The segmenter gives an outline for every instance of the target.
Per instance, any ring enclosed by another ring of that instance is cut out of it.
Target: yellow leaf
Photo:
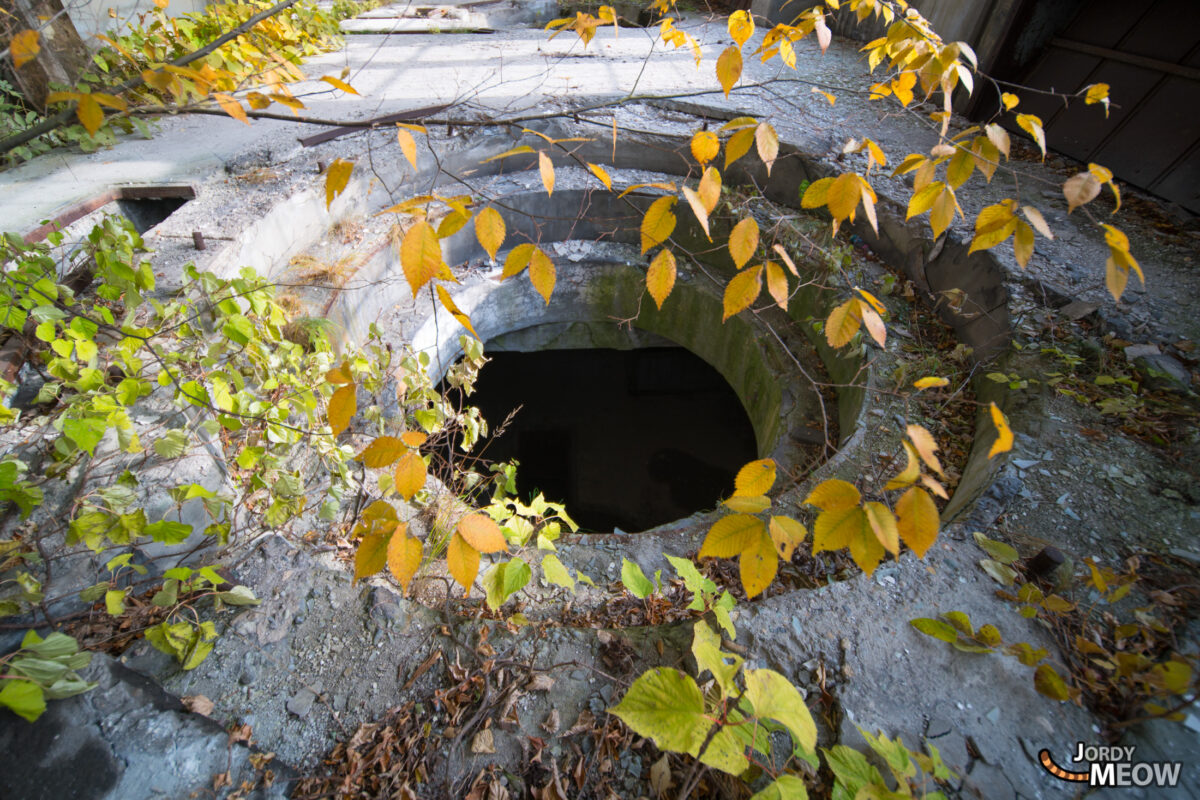
[[[1088,85],[1085,97],[1085,104],[1088,105],[1099,103],[1103,103],[1105,107],[1106,118],[1108,113],[1109,99],[1109,94],[1110,88],[1108,84],[1102,83]]]
[[[1019,102],[1019,97],[1013,93],[1003,92],[1001,97],[1004,108],[1007,111],[1017,106]]]
[[[719,202],[722,182],[720,173],[714,166],[706,168],[699,184],[697,193],[705,210],[710,214]]]
[[[607,189],[612,190],[612,184],[611,179],[606,170],[605,170],[599,165],[588,162],[587,166],[592,173]]]
[[[731,514],[716,521],[711,527],[698,553],[698,557],[733,558],[752,545],[764,530],[764,524],[759,518],[745,514]]]
[[[946,173],[946,181],[952,188],[957,189],[968,180],[975,167],[975,159],[965,147],[959,146],[949,164]]]
[[[422,554],[422,544],[417,538],[405,536],[406,526],[400,525],[389,541],[387,552],[387,565],[392,574],[401,585],[404,592],[406,592],[420,565]]]
[[[940,181],[928,185],[913,194],[908,205],[906,218],[909,219],[930,210],[941,195],[946,185]]]
[[[476,332],[468,315],[461,311],[454,302],[448,291],[442,285],[436,285],[436,292],[439,299],[442,304],[452,316],[457,321],[477,339],[480,338]]]
[[[1022,206],[1022,212],[1036,230],[1047,239],[1054,239],[1054,236],[1045,219],[1041,212],[1037,208],[1030,206]]]
[[[767,261],[765,266],[767,290],[778,306],[786,312],[789,299],[789,289],[786,275],[781,267],[773,261]]]
[[[855,290],[877,313],[882,314],[886,313],[887,309],[875,296],[863,289],[856,286]]]
[[[1014,440],[1014,435],[1007,421],[1006,417],[993,401],[989,409],[993,423],[997,431],[997,438],[990,449],[988,455],[989,460],[998,454],[1011,451]]]
[[[942,498],[948,500],[949,496],[944,487],[937,480],[926,474],[920,474],[920,482],[927,487],[935,494]]]
[[[334,199],[345,190],[355,163],[339,158],[327,167],[325,184],[326,204],[328,209]]]
[[[918,168],[926,162],[928,158],[921,154],[909,154],[895,169],[891,175],[896,176],[906,174]]]
[[[730,279],[730,283],[725,287],[724,314],[721,318],[722,323],[733,315],[746,310],[762,290],[762,264],[757,264],[740,271]]]
[[[759,231],[757,223],[752,217],[746,217],[735,225],[730,234],[728,242],[728,248],[735,264],[739,268],[743,267],[753,256],[757,249],[759,240]]]
[[[726,144],[725,167],[727,170],[730,165],[746,154],[755,141],[755,128],[744,128],[736,131],[729,139]]]
[[[947,386],[949,382],[947,378],[929,376],[923,377],[914,382],[913,386],[919,390],[930,388],[939,388]]]
[[[811,91],[818,94],[822,95],[828,102],[832,106],[834,106],[836,102],[836,96],[832,94],[819,89],[817,87],[813,87]]]
[[[1014,238],[1014,255],[1019,265],[1023,268],[1027,267],[1034,250],[1034,231],[1028,224],[1020,220],[1016,220],[1016,228]]]
[[[933,436],[925,428],[911,423],[906,429],[907,434],[916,449],[918,454],[928,467],[939,475],[943,474],[936,452],[940,448]]]
[[[486,207],[475,217],[475,228],[476,236],[481,246],[488,253],[490,258],[494,260],[506,237],[506,227],[502,215],[492,207]]]
[[[14,67],[18,69],[36,57],[40,51],[39,34],[36,30],[27,29],[21,31],[12,37],[9,48]]]
[[[912,487],[899,498],[895,507],[898,518],[898,530],[901,540],[920,557],[924,556],[935,540],[938,532],[939,520],[937,509],[931,496],[923,489]]]
[[[896,518],[888,507],[878,502],[866,502],[863,507],[869,524],[879,543],[894,556],[899,556],[899,535]]]
[[[778,565],[778,556],[772,539],[764,529],[747,548],[740,553],[739,564],[740,578],[748,599],[759,595],[770,585],[777,573]]]
[[[222,110],[231,117],[248,125],[250,124],[248,116],[238,100],[227,94],[221,93],[216,93],[212,95]]]
[[[934,202],[930,216],[930,224],[935,239],[940,236],[952,223],[957,205],[953,190],[947,186]]]
[[[414,297],[423,286],[435,277],[449,272],[443,260],[441,244],[435,230],[428,222],[420,221],[411,226],[404,236],[401,245],[401,265]]]
[[[773,246],[773,250],[777,253],[794,276],[799,277],[798,271],[793,261],[782,244],[777,243]]]
[[[349,370],[349,366],[348,362],[343,362],[343,364],[336,368],[329,370],[324,377],[326,382],[340,385],[353,383],[353,379]]]
[[[730,280],[726,288],[723,299],[723,321],[747,308],[758,296],[761,290],[762,282],[762,265],[756,266],[742,270]]]
[[[388,545],[393,531],[396,527],[396,522],[379,527],[372,527],[366,530],[359,543],[355,556],[355,568],[353,582],[357,582],[363,578],[368,577],[382,570],[386,566]]]
[[[720,150],[720,141],[715,133],[703,130],[695,133],[691,138],[690,149],[695,159],[703,166],[714,159]]]
[[[666,242],[674,230],[677,221],[672,209],[677,199],[672,196],[663,196],[655,200],[648,208],[643,218],[640,229],[641,237],[641,252],[645,253],[652,248]]]
[[[826,339],[831,348],[840,348],[849,343],[859,328],[861,321],[859,300],[851,299],[833,309],[825,323],[825,331]]]
[[[676,279],[676,259],[670,251],[664,248],[658,253],[649,266],[646,281],[648,290],[660,311],[665,300],[670,294]]]
[[[269,94],[270,99],[283,105],[297,115],[300,110],[304,110],[305,106],[301,101],[287,94],[279,92]]]
[[[861,494],[854,485],[839,479],[828,479],[815,487],[805,499],[804,504],[812,505],[824,511],[842,510],[857,507],[861,499]]]
[[[521,154],[534,153],[534,149],[527,145],[521,145],[491,157],[484,159],[482,163],[486,163],[497,160],[502,159]]]
[[[849,548],[851,556],[858,566],[869,575],[878,565],[884,554],[884,549],[871,528],[866,514],[863,508],[855,506],[847,509],[825,511],[817,517],[813,530],[813,553]]]
[[[990,123],[985,126],[985,132],[989,140],[997,149],[1001,153],[1007,158],[1010,156],[1011,140],[1006,130],[998,124],[994,123]]]
[[[985,250],[995,246],[1007,239],[1011,235],[1019,221],[1014,218],[1009,207],[1003,206],[1007,211],[1007,219],[996,225],[980,225],[988,209],[984,209],[976,223],[977,230],[969,249],[969,254],[979,250]]]
[[[731,90],[737,82],[741,74],[743,65],[741,52],[736,46],[729,46],[719,56],[716,67],[716,74],[726,96],[728,96]]]
[[[697,219],[700,223],[703,230],[707,238],[711,241],[711,234],[709,228],[708,212],[704,207],[704,203],[697,193],[689,187],[683,186],[682,192]]]
[[[397,132],[397,138],[398,144],[403,154],[415,170],[417,167],[417,152],[415,139],[408,131],[398,127]]]
[[[750,116],[741,116],[733,119],[722,125],[719,129],[720,132],[724,132],[757,127],[759,121],[755,118]]]
[[[863,323],[872,339],[882,348],[886,346],[886,327],[878,313],[864,301],[858,300],[859,307],[858,311]]]
[[[548,196],[552,194],[555,184],[555,174],[553,164],[550,158],[543,152],[539,151],[539,169],[544,187],[547,189]]]
[[[357,458],[368,468],[381,468],[389,466],[408,450],[400,439],[390,436],[379,436],[368,445]]]
[[[802,207],[806,209],[811,209],[818,208],[827,204],[829,191],[835,180],[832,176],[818,180],[810,184],[806,190],[802,200]]]
[[[365,522],[384,521],[390,521],[395,522],[399,520],[395,509],[392,505],[385,501],[377,500],[365,508],[362,514],[362,518]]]
[[[410,501],[425,485],[427,477],[427,468],[421,456],[416,451],[406,451],[397,464],[394,475],[394,482],[396,490],[406,501]]]
[[[769,521],[768,528],[780,558],[785,561],[790,561],[796,547],[800,545],[807,536],[807,530],[803,524],[789,517],[779,516],[772,516]]]
[[[757,127],[755,135],[758,153],[766,168],[767,174],[769,176],[773,165],[778,155],[779,146],[777,134],[772,126],[768,123],[764,122]]]
[[[1045,136],[1041,119],[1038,116],[1030,114],[1018,114],[1016,118],[1018,125],[1030,135],[1038,145],[1041,151],[1044,160],[1046,153],[1046,145]]]
[[[1099,182],[1104,183],[1112,182],[1113,174],[1111,170],[1101,165],[1093,163],[1089,163],[1088,168],[1089,173],[1093,175]]]
[[[858,176],[852,173],[847,173],[836,178],[828,190],[827,205],[829,212],[836,222],[846,218],[852,220],[862,194],[861,184]]]
[[[323,76],[320,80],[342,91],[350,94],[359,95],[359,94],[352,86],[340,79],[330,76]]]
[[[1128,271],[1119,266],[1111,255],[1106,262],[1106,286],[1115,301],[1120,299],[1126,287],[1128,279]]]
[[[920,465],[916,451],[909,442],[902,442],[907,460],[906,467],[885,485],[886,490],[902,489],[910,486],[920,477]],[[945,384],[945,379],[922,379],[926,380],[942,380]]]
[[[79,98],[76,113],[80,122],[90,135],[95,135],[104,122],[104,113],[96,99],[87,94],[81,94]]]
[[[269,97],[258,92],[249,92],[246,96],[247,101],[252,109],[261,110],[269,107],[272,101]],[[169,82],[169,77],[163,73],[150,73],[161,79],[165,79]],[[165,86],[157,86],[154,88],[165,89]],[[147,74],[143,72],[143,77]],[[148,84],[151,81],[147,80]]]
[[[1096,176],[1089,171],[1076,174],[1067,180],[1062,187],[1063,194],[1068,202],[1068,214],[1076,208],[1091,201],[1100,193],[1102,186],[1101,182],[1097,180]]]
[[[453,235],[464,227],[471,217],[470,213],[464,210],[454,209],[442,219],[437,229],[437,235],[439,239],[443,239]]]
[[[876,196],[874,191],[864,176],[856,176],[859,180],[861,191],[861,199],[863,204],[864,212],[873,230],[878,234],[878,223],[875,205]]]
[[[990,182],[999,165],[1000,157],[999,149],[985,136],[978,136],[973,141],[971,153],[976,167],[985,175],[986,181]]]
[[[771,502],[770,498],[762,495],[756,496],[740,496],[736,494],[723,501],[723,505],[732,511],[745,514],[757,514],[770,508]]]
[[[464,588],[464,593],[468,593],[478,572],[480,560],[480,553],[476,550],[459,534],[455,533],[451,537],[447,547],[446,558],[448,570],[456,582]]]
[[[904,106],[910,105],[914,97],[913,91],[916,81],[916,73],[911,71],[903,73],[893,80],[890,85],[891,90]]]
[[[343,386],[334,392],[328,404],[327,415],[332,432],[335,437],[346,429],[356,412],[356,402],[357,388],[352,384],[347,386]]]
[[[523,271],[528,265],[535,249],[535,245],[528,243],[523,243],[515,246],[510,252],[506,259],[504,269],[502,273],[502,278],[508,278],[516,275]]]
[[[754,34],[755,26],[753,19],[746,10],[739,10],[732,13],[729,18],[727,25],[730,36],[734,39],[739,48],[743,46],[748,39]]]
[[[675,192],[675,184],[668,182],[651,182],[647,183],[639,183],[630,185],[623,190],[617,197],[622,198],[628,194],[642,188],[655,188],[670,192]]]
[[[746,464],[740,469],[735,479],[735,496],[754,496],[765,495],[773,485],[776,479],[776,463],[771,459],[760,459]]]
[[[549,256],[539,248],[535,248],[531,256],[529,267],[529,274],[532,285],[544,299],[546,304],[548,305],[556,283],[556,268]]]

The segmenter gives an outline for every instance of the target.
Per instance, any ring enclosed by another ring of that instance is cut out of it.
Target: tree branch
[[[206,56],[225,44],[246,32],[265,19],[275,15],[295,4],[299,0],[283,0],[280,3],[253,16],[237,27],[195,51],[180,57],[171,62],[171,66],[182,67]],[[75,116],[77,104],[73,104],[34,126],[0,141],[0,156],[33,139],[50,132],[66,124]],[[145,84],[145,79],[140,74],[112,90],[111,94],[118,95]]]

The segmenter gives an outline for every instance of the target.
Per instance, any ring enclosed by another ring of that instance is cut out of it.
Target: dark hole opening
[[[115,200],[121,213],[130,221],[140,235],[162,222],[187,202],[191,198],[181,197],[139,198],[122,197]]]
[[[522,407],[503,435],[491,442],[485,454],[490,461],[519,460],[518,489],[525,500],[542,491],[550,501],[561,502],[583,530],[637,532],[714,507],[732,492],[737,469],[757,456],[755,433],[736,393],[713,367],[684,348],[664,347],[624,351],[607,349],[550,350],[530,353],[494,352],[480,374],[470,403],[478,407],[493,429],[515,408]]]

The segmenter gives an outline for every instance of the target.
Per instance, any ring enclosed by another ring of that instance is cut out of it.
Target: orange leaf
[[[406,526],[400,525],[389,541],[387,552],[387,566],[402,588],[406,592],[420,565],[422,554],[422,543],[414,537],[405,536]]]
[[[104,122],[104,113],[96,99],[87,94],[81,94],[79,98],[76,113],[79,120],[89,134],[95,135]]]
[[[401,439],[407,447],[418,448],[426,442],[429,437],[424,432],[416,431],[408,431],[400,435]]]
[[[450,273],[443,260],[440,241],[433,227],[424,220],[412,225],[405,234],[401,246],[401,266],[415,298],[420,289],[433,278]]]
[[[404,443],[398,438],[390,436],[380,436],[370,443],[358,457],[367,468],[381,468],[389,466],[407,451]]]
[[[911,424],[906,427],[907,434],[921,458],[930,469],[939,474],[943,474],[939,461],[935,453],[939,448],[938,444],[928,430],[918,425]]]
[[[709,131],[698,131],[691,137],[690,148],[695,159],[703,166],[714,159],[719,152],[720,142],[716,134]]]
[[[788,306],[789,296],[789,291],[787,278],[782,268],[773,261],[768,261],[765,265],[767,286],[768,292],[780,308],[786,311]]]
[[[424,461],[416,451],[407,451],[400,459],[394,474],[394,484],[397,491],[406,501],[410,501],[425,485],[427,477],[427,470]]]
[[[350,421],[356,413],[356,400],[357,388],[352,384],[340,388],[334,392],[328,404],[327,417],[335,437],[347,428]]]
[[[446,560],[448,570],[456,582],[464,588],[468,594],[478,572],[480,560],[480,553],[475,549],[459,534],[455,533],[451,537],[447,547]]]
[[[507,543],[499,526],[489,517],[480,513],[472,513],[463,518],[458,524],[456,529],[458,534],[472,547],[482,553],[491,553],[506,550]]]
[[[14,67],[18,69],[36,57],[40,51],[39,34],[36,30],[23,30],[13,36],[10,42],[10,54],[12,58]]]

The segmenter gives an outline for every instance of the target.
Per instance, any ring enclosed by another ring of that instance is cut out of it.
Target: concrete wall
[[[97,47],[99,43],[95,39],[96,34],[103,33],[109,29],[121,27],[136,19],[138,15],[155,9],[153,0],[69,0],[66,5],[77,30],[89,47]],[[186,13],[201,11],[208,3],[204,0],[171,0],[166,12],[173,16],[181,16]],[[115,18],[110,15],[110,11],[116,14]]]

